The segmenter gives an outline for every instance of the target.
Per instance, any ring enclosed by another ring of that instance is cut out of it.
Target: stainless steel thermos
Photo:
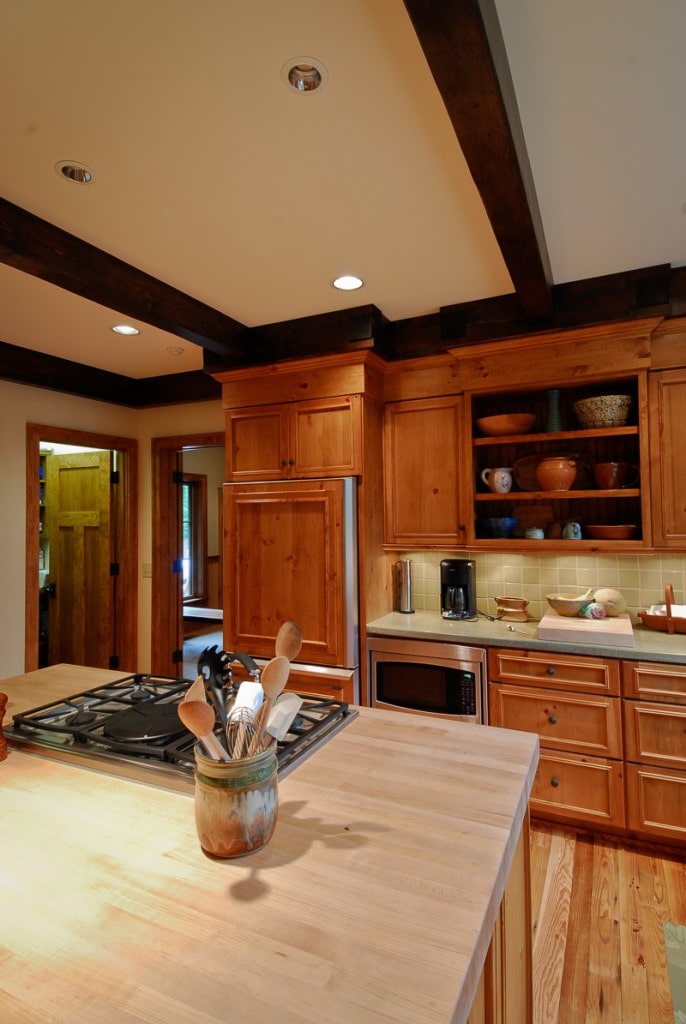
[[[412,589],[412,559],[401,559],[395,563],[395,567],[397,576],[398,611],[404,613],[414,613]]]

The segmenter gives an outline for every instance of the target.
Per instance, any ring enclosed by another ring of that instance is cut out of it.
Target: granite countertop
[[[466,1022],[526,815],[538,757],[538,738],[527,733],[363,708],[356,719],[279,782],[279,820],[269,845],[246,857],[231,861],[211,860],[201,852],[195,830],[192,797],[13,749],[0,765],[3,818],[0,871],[3,884],[2,973],[0,1003],[13,1020],[38,1021],[52,1014],[65,1024],[103,1024],[163,1020],[171,1024],[301,1024],[305,1022],[439,1024]],[[11,715],[27,700],[38,704],[56,691],[73,694],[76,676],[92,685],[113,673],[58,665],[0,682]]]
[[[600,643],[572,643],[537,639],[538,622],[534,620],[525,623],[492,621],[481,615],[474,621],[443,619],[439,612],[417,611],[411,614],[393,612],[366,624],[367,634],[421,640],[432,640],[486,646],[512,647],[554,652],[566,651],[576,654],[682,664],[686,662],[686,634],[669,635],[634,625],[634,646],[616,646]]]

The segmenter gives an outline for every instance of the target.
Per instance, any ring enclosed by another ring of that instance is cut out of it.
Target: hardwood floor
[[[533,1024],[674,1024],[667,961],[662,928],[664,920],[686,925],[686,857],[657,848],[632,844],[607,836],[593,835],[534,820],[531,831],[532,911],[533,930],[534,1000]]]

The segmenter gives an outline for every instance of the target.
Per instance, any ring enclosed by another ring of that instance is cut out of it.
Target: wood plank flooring
[[[675,1024],[662,926],[664,920],[686,925],[686,857],[657,848],[630,843],[611,837],[584,833],[534,819],[531,831],[531,847],[534,995],[534,1024]]]

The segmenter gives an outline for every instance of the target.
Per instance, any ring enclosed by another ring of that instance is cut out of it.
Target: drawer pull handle
[[[549,676],[554,676],[555,674],[555,668],[552,666],[548,666],[546,670],[546,674]]]
[[[556,788],[559,786],[559,781],[556,777],[552,777],[551,782],[550,781],[551,787]]]
[[[557,723],[557,719],[555,715],[550,715],[548,721],[549,719],[549,723],[553,725]]]

